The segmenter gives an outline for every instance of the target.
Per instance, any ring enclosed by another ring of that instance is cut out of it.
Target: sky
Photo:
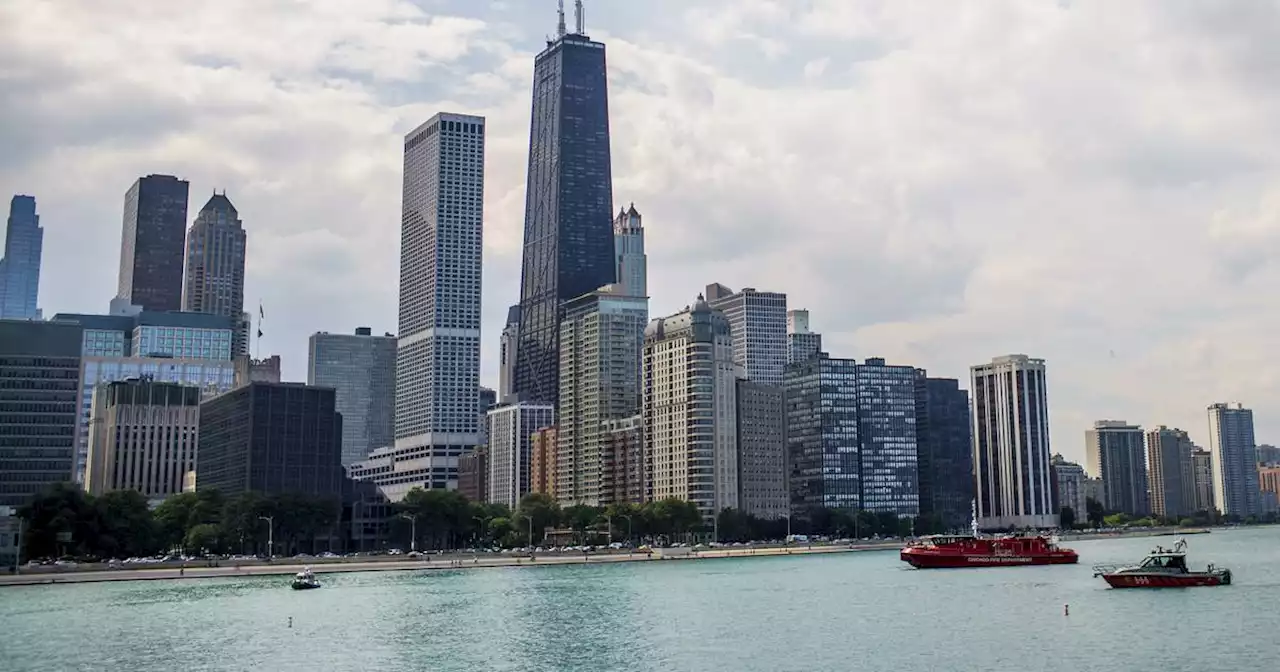
[[[634,202],[646,226],[652,315],[679,312],[709,283],[788,293],[790,308],[807,308],[832,357],[881,357],[968,383],[969,366],[1019,352],[1047,360],[1053,450],[1081,461],[1085,430],[1098,418],[1180,426],[1207,447],[1207,404],[1239,401],[1254,409],[1259,443],[1280,441],[1280,61],[1280,4],[1247,0],[972,0],[586,0],[587,33],[608,45],[615,209]],[[45,313],[105,311],[116,287],[124,193],[139,175],[167,172],[191,181],[190,220],[214,191],[225,189],[248,230],[246,308],[265,307],[259,355],[281,354],[286,379],[305,380],[308,335],[314,332],[396,331],[402,136],[439,110],[487,116],[482,383],[496,388],[498,338],[506,310],[518,297],[533,58],[555,26],[554,0],[221,0],[217,2],[11,0],[0,5],[0,194],[34,194],[45,231],[40,303]]]

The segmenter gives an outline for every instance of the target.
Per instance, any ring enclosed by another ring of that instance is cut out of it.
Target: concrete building
[[[1077,522],[1084,522],[1087,518],[1087,499],[1089,495],[1087,483],[1088,478],[1084,469],[1081,465],[1065,460],[1062,455],[1054,454],[1051,459],[1051,463],[1057,483],[1058,500],[1059,508],[1071,508]]]
[[[489,467],[487,446],[478,446],[475,450],[468,452],[459,458],[458,467],[458,492],[472,502],[486,502],[488,494],[488,475]]]
[[[559,338],[560,350],[560,406],[557,410],[556,496],[561,505],[582,504],[603,507],[611,503],[612,491],[606,484],[609,474],[605,446],[604,423],[637,415],[641,411],[640,378],[645,328],[648,321],[648,298],[620,295],[621,287],[609,285],[566,303]]]
[[[184,477],[196,467],[202,390],[198,387],[143,379],[132,379],[101,384],[94,391],[89,438],[89,454],[84,488],[94,496],[119,490],[136,490],[155,503],[184,490]]]
[[[530,438],[531,453],[530,460],[530,492],[549,495],[553,498],[557,496],[556,482],[557,428],[553,426],[538,428]]]
[[[0,260],[0,319],[14,319],[37,320],[43,318],[38,304],[38,294],[42,255],[43,234],[36,208],[36,201],[32,196],[15,195],[11,201],[5,237],[3,256]]]
[[[632,203],[629,208],[621,211],[614,221],[614,246],[616,269],[616,283],[621,294],[637,297],[648,297],[647,286],[647,259],[645,251],[645,239],[641,216]]]
[[[808,310],[788,310],[787,314],[787,361],[788,365],[803,361],[816,356],[822,351],[822,345],[821,334],[812,332],[810,328],[810,315]]]
[[[1260,514],[1275,514],[1280,507],[1280,467],[1259,467],[1260,501]]]
[[[559,339],[564,303],[615,281],[615,243],[612,225],[613,209],[608,90],[605,45],[586,36],[581,13],[575,32],[562,27],[537,56],[534,65],[520,297],[520,325],[514,390],[524,400],[559,406]]]
[[[1267,444],[1261,444],[1256,447],[1257,460],[1259,465],[1270,466],[1280,466],[1280,448]]]
[[[604,481],[602,490],[609,503],[626,503],[641,504],[650,500],[649,491],[649,468],[644,446],[644,416],[638,415],[607,421],[602,425],[605,438],[604,461]]]
[[[1214,473],[1212,457],[1209,451],[1193,448],[1192,455],[1193,478],[1195,494],[1195,512],[1208,512],[1217,510],[1217,506],[1214,491]]]
[[[916,517],[920,511],[916,401],[917,370],[910,366],[888,365],[882,358],[870,358],[856,368],[860,468],[861,509],[877,513],[892,513],[900,517]]]
[[[236,208],[224,193],[214,193],[197,215],[187,234],[186,243],[185,274],[182,297],[183,311],[220,315],[235,321],[232,351],[234,355],[247,355],[249,351],[248,333],[241,326],[244,320],[244,281],[246,257],[246,234]]]
[[[930,378],[923,369],[916,371],[916,419],[918,479],[921,515],[934,516],[946,529],[964,529],[970,524],[974,495],[972,425],[969,396],[956,379]]]
[[[488,429],[488,422],[487,417],[488,411],[498,406],[498,396],[495,390],[485,387],[478,387],[478,402],[480,437],[478,445],[487,445],[488,441],[487,433]]]
[[[80,372],[83,329],[79,324],[20,320],[0,320],[0,506],[18,507],[26,505],[33,496],[55,483],[69,481],[75,461],[78,382]]]
[[[374,336],[369,327],[359,327],[351,334],[314,333],[309,340],[307,384],[335,388],[336,409],[343,416],[343,464],[348,465],[366,459],[374,449],[394,445],[394,405],[397,339],[392,335]]]
[[[856,510],[861,508],[860,452],[857,395],[857,361],[852,359],[831,358],[825,352],[789,366],[785,388],[791,510],[795,516],[815,508]]]
[[[505,504],[512,509],[516,508],[522,498],[530,492],[531,438],[539,429],[554,424],[556,410],[551,405],[520,401],[514,404],[498,407],[489,411],[489,453],[488,502]]]
[[[1091,477],[1086,479],[1084,486],[1086,499],[1092,499],[1102,505],[1105,511],[1107,506],[1105,486],[1101,478]]]
[[[1088,471],[1103,480],[1109,512],[1126,514],[1136,517],[1144,517],[1151,513],[1148,497],[1148,481],[1143,431],[1141,427],[1114,420],[1101,420],[1094,423],[1093,429],[1086,431],[1085,449]]]
[[[783,388],[740,379],[736,383],[736,411],[738,456],[739,510],[760,519],[771,520],[786,518],[790,513],[788,473],[786,409]]]
[[[788,361],[787,318],[786,293],[760,292],[753,288],[745,288],[737,293],[719,283],[706,286],[706,302],[714,309],[723,312],[730,325],[732,333],[735,364],[741,368],[746,379],[769,385],[783,385]]]
[[[440,112],[405,137],[404,162],[399,306],[399,335],[396,372],[395,417],[395,448],[417,453],[424,449],[426,472],[418,484],[425,488],[456,483],[457,459],[480,444],[479,390],[485,129],[485,118]]]
[[[975,490],[979,526],[985,529],[1022,528],[1055,528],[1058,524],[1057,503],[1053,501],[1050,462],[1046,369],[1044,361],[1021,355],[1009,355],[994,358],[991,363],[971,367],[973,401]]]
[[[514,399],[515,363],[518,346],[520,305],[509,307],[506,323],[500,335],[499,360],[499,377],[498,400],[506,404]]]
[[[724,508],[738,508],[738,484],[736,430],[736,382],[732,333],[728,319],[699,296],[695,304],[672,316],[652,320],[645,330],[644,353],[644,437],[647,459],[651,461],[650,488],[654,500],[676,497],[694,503],[708,522]]]
[[[1146,439],[1150,483],[1149,487],[1152,514],[1168,518],[1179,518],[1196,512],[1196,497],[1192,454],[1194,447],[1188,433],[1182,430],[1161,425],[1147,432]]]
[[[243,355],[233,359],[234,381],[234,386],[239,387],[247,385],[253,382],[274,383],[282,383],[281,356],[275,355],[258,359]]]
[[[293,383],[253,383],[207,400],[201,404],[196,465],[197,490],[217,490],[229,497],[249,491],[267,494],[292,493],[338,498],[344,495],[345,476],[341,461],[342,416],[336,412],[334,389]]]
[[[1209,450],[1212,456],[1213,467],[1214,499],[1223,515],[1245,517],[1259,513],[1259,501],[1257,461],[1252,410],[1244,408],[1241,404],[1216,403],[1208,407],[1209,427],[1210,431]]]
[[[189,183],[172,176],[152,174],[138,179],[125,194],[124,215],[117,298],[148,311],[179,311],[182,305],[183,281]]]

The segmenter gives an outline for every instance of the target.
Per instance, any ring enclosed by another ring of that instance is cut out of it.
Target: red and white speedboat
[[[1231,585],[1232,575],[1229,569],[1215,567],[1211,564],[1203,571],[1191,571],[1186,564],[1186,541],[1179,539],[1172,551],[1158,547],[1147,556],[1141,564],[1135,566],[1121,567],[1110,565],[1095,565],[1094,577],[1102,577],[1112,588],[1162,588]]]

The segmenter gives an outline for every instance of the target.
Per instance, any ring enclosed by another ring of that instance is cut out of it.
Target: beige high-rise
[[[86,490],[96,495],[118,490],[137,490],[149,499],[158,500],[184,491],[184,477],[196,467],[201,390],[193,386],[136,379],[101,384],[94,390],[89,433],[89,455],[85,482]]]

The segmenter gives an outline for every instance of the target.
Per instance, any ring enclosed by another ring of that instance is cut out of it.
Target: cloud
[[[1280,97],[1273,78],[1280,61],[1280,23],[1275,6],[1253,2],[963,2],[719,0],[589,4],[588,29],[608,43],[616,205],[634,201],[648,228],[653,314],[678,311],[708,282],[788,292],[792,306],[809,308],[833,356],[881,356],[966,380],[969,365],[1018,351],[1048,359],[1054,448],[1079,459],[1087,424],[1102,417],[1182,426],[1206,443],[1205,405],[1236,398],[1255,408],[1260,442],[1280,433],[1280,365],[1274,361],[1280,241]],[[249,230],[249,302],[262,298],[272,318],[261,350],[283,354],[287,376],[304,376],[306,337],[315,330],[395,329],[402,135],[439,110],[470,112],[488,117],[484,378],[496,383],[496,343],[506,309],[518,296],[532,62],[555,18],[529,5],[433,0],[231,0],[192,7],[179,3],[19,0],[0,9],[0,189],[37,195],[47,235],[41,303],[47,312],[102,310],[115,286],[122,194],[139,174],[168,171],[192,180],[192,217],[210,189],[227,189]]]

